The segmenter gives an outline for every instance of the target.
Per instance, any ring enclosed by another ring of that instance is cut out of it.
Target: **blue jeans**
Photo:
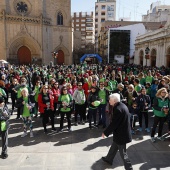
[[[103,124],[101,125],[106,126],[106,111],[105,113],[106,109],[106,104],[100,104],[98,108],[99,112],[99,124]]]

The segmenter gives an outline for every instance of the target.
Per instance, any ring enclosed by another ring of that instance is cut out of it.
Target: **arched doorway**
[[[166,55],[167,59],[167,61],[166,64],[167,62],[166,66],[169,67],[170,67],[170,46],[167,51],[167,57]]]
[[[142,49],[139,54],[139,60],[140,58],[139,64],[143,66],[144,53]]]
[[[155,67],[156,65],[156,50],[154,49],[152,49],[151,54],[151,67]]]
[[[31,64],[31,51],[29,50],[30,49],[25,46],[23,46],[19,48],[17,53],[18,61],[19,65],[27,65]]]
[[[58,65],[62,65],[64,62],[64,52],[61,50],[58,51],[57,63]]]

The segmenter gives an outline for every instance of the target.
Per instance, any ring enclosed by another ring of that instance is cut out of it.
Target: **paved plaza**
[[[101,157],[106,155],[112,142],[112,136],[103,140],[101,137],[101,134],[103,130],[102,127],[96,128],[90,130],[87,122],[85,125],[73,126],[73,131],[71,132],[64,131],[63,133],[51,132],[51,128],[52,127],[48,126],[48,134],[44,134],[43,129],[41,123],[41,117],[34,118],[34,138],[30,138],[28,134],[25,138],[21,138],[22,130],[22,120],[15,120],[16,114],[15,112],[11,117],[10,124],[11,122],[11,127],[9,131],[9,148],[8,150],[9,156],[7,160],[0,159],[0,170],[108,170],[113,169],[118,170],[122,170],[124,169],[122,161],[118,152],[115,158],[112,167],[108,165],[101,160]],[[133,141],[127,145],[128,149],[128,154],[131,161],[133,165],[134,170],[170,170],[170,137],[167,133],[167,138],[165,142],[159,141],[155,143],[151,143],[149,134],[145,132],[139,132],[135,135],[133,135]],[[55,119],[56,127],[58,130],[59,126],[59,117]],[[152,121],[153,120],[152,113],[149,113],[150,117],[150,126]],[[164,131],[167,132],[167,125],[165,125]]]

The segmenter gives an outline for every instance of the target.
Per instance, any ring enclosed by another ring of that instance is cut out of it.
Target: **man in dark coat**
[[[111,93],[109,102],[113,107],[113,114],[112,121],[110,124],[102,134],[102,136],[104,139],[106,135],[108,137],[112,132],[113,134],[113,142],[109,151],[106,157],[102,157],[102,160],[106,162],[111,165],[112,165],[113,160],[118,150],[119,150],[120,154],[121,157],[124,163],[124,166],[126,170],[131,170],[133,169],[130,161],[127,154],[126,149],[126,143],[127,143],[131,142],[132,138],[131,134],[130,121],[130,114],[127,107],[124,103],[120,102],[120,94],[116,93],[113,94],[112,95]]]

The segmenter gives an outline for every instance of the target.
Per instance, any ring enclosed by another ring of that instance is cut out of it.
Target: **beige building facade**
[[[71,0],[7,0],[1,0],[0,3],[0,58],[8,61],[12,64],[32,64],[30,63],[39,64],[48,64],[52,61],[59,64],[72,64],[72,38],[71,15]],[[58,52],[58,57],[56,60],[52,55],[53,52]]]
[[[137,37],[135,44],[135,55],[134,62],[135,64],[139,64],[145,66],[145,65],[154,67],[155,66],[159,67],[162,66],[170,67],[170,12],[168,15],[168,19],[166,25],[162,28],[160,28],[154,31],[150,31],[143,35]],[[148,46],[149,50],[149,56],[144,56],[146,55],[145,50]]]

